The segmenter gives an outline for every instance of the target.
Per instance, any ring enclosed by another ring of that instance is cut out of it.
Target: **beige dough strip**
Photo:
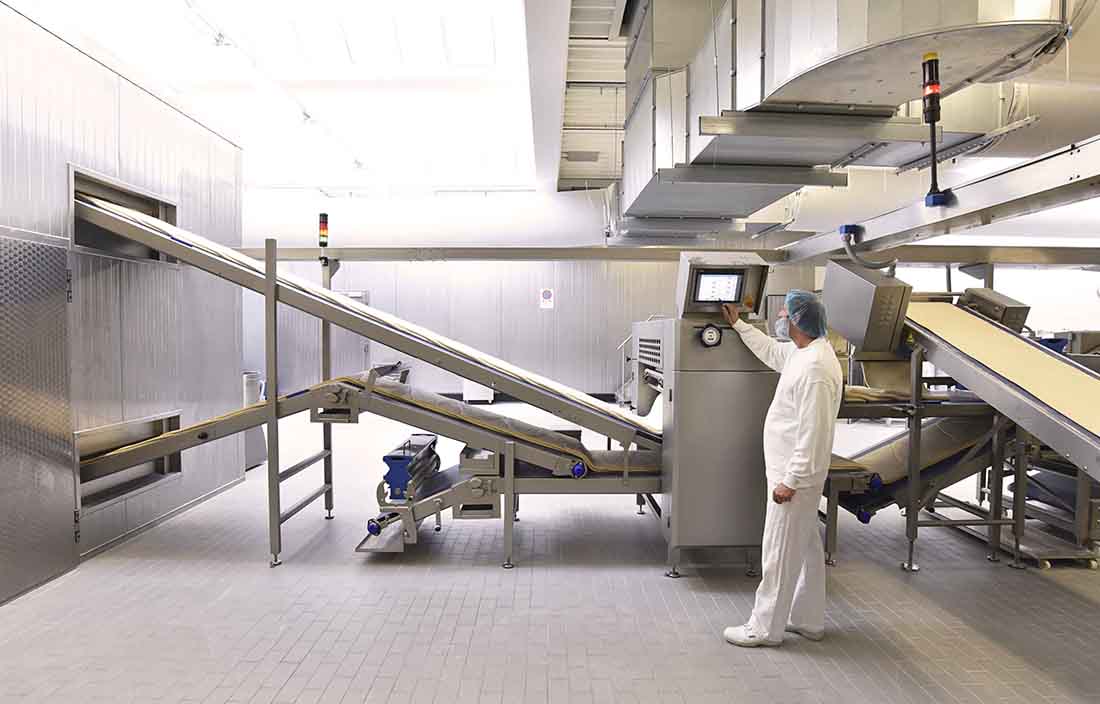
[[[932,332],[954,347],[1018,386],[1092,433],[1100,436],[1100,380],[1054,355],[1037,348],[1019,336],[1001,329],[952,304],[944,303],[914,302],[909,305],[907,315],[909,320]]]

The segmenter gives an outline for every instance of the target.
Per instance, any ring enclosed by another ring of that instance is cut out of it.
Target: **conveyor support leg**
[[[515,496],[515,441],[506,441],[504,452],[504,495],[503,500],[504,508],[503,523],[505,560],[501,566],[506,569],[511,569],[515,566],[512,561],[514,542]]]
[[[1014,554],[1011,567],[1024,570],[1025,566],[1021,559],[1021,545],[1026,525],[1026,503],[1028,476],[1027,472],[1028,466],[1027,449],[1029,438],[1028,434],[1018,425],[1016,431],[1016,436],[1014,466],[1013,523]]]
[[[901,568],[908,572],[919,572],[919,565],[914,562],[915,544],[917,538],[920,507],[919,478],[921,463],[921,455],[920,448],[922,423],[923,377],[924,349],[918,346],[913,349],[911,357],[911,393],[909,425],[908,483],[906,517],[906,532],[908,540],[908,553],[907,560],[901,564]]]
[[[994,430],[992,442],[990,475],[988,483],[989,489],[989,514],[991,519],[999,520],[1004,518],[1003,502],[1004,448],[1005,433],[1003,418],[997,414],[994,418]],[[994,524],[988,527],[988,551],[987,559],[992,562],[998,562],[1001,548],[1001,526]]]

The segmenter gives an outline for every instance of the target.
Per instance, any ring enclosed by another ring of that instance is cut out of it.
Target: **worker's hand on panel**
[[[782,483],[779,483],[773,491],[772,497],[776,504],[781,504],[786,503],[792,500],[796,493],[796,490],[789,487]]]
[[[721,307],[723,316],[727,323],[732,326],[736,324],[742,311],[737,303],[724,303]]]

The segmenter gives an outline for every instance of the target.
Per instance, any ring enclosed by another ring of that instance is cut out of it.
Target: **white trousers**
[[[754,609],[749,622],[754,633],[768,641],[781,642],[787,624],[814,631],[822,631],[824,627],[825,595],[825,574],[824,553],[818,525],[818,508],[821,495],[820,489],[800,489],[789,503],[775,504],[769,490],[762,547],[762,578],[756,593]]]

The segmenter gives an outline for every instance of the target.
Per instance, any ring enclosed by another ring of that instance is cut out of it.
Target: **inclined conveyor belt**
[[[323,406],[333,393],[342,390],[357,394],[359,409],[478,447],[497,449],[502,439],[514,441],[517,459],[567,475],[573,464],[580,461],[588,472],[653,474],[660,470],[660,454],[653,451],[607,451],[589,450],[580,441],[559,432],[501,415],[481,406],[474,406],[441,395],[419,390],[389,378],[362,374],[330,380],[301,391],[281,397],[278,401],[279,416],[283,417]],[[260,402],[200,423],[82,460],[81,468],[109,472],[136,465],[170,453],[197,446],[267,422],[266,402]]]
[[[1100,479],[1100,375],[1026,337],[963,308],[948,303],[914,302],[908,306],[906,325],[916,343],[924,348],[927,360],[975,393],[988,404],[1097,479]]]
[[[281,302],[462,377],[509,395],[583,427],[613,438],[626,446],[635,443],[641,448],[658,449],[661,442],[661,428],[626,410],[472,348],[468,346],[309,282],[286,274],[277,275],[277,298]],[[78,192],[74,200],[75,216],[109,231],[254,291],[264,293],[266,266],[231,249],[142,213]]]

